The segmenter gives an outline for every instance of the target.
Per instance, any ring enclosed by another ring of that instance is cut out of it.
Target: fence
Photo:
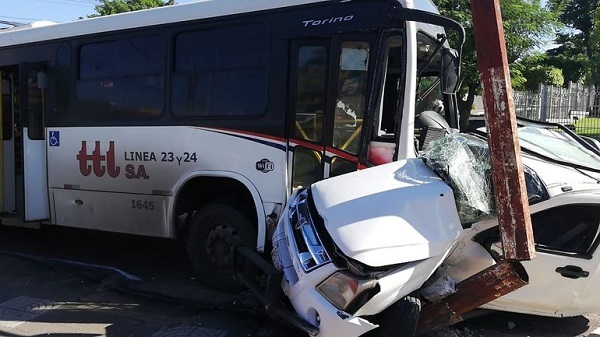
[[[600,137],[600,89],[595,89],[594,86],[586,86],[576,83],[570,83],[568,88],[564,88],[545,85],[540,85],[538,92],[514,92],[514,99],[516,115],[535,120],[552,122],[562,124],[569,127],[579,134]]]

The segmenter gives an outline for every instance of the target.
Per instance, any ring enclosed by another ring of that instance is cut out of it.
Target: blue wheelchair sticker
[[[49,146],[60,146],[60,132],[58,131],[49,131]]]

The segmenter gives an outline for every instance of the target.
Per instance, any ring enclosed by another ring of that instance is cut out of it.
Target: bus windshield
[[[445,38],[437,39],[420,31],[417,35],[417,53],[416,86],[414,111],[415,117],[425,111],[433,111],[444,121],[449,119],[446,115],[453,112],[446,108],[452,94],[444,93],[441,77],[444,76],[442,69],[442,52],[448,48]],[[402,111],[401,103],[404,98],[404,81],[405,72],[403,40],[401,35],[394,35],[387,38],[387,61],[385,65],[385,78],[380,107],[379,119],[377,125],[376,136],[377,141],[390,141],[394,139],[396,120],[407,111]],[[456,69],[449,69],[445,71],[456,71]]]
[[[439,41],[420,31],[417,35],[417,62],[418,66],[417,73],[417,87],[415,113],[418,114],[424,111],[434,111],[442,115],[444,112],[444,98],[440,83],[441,71],[442,67],[441,63],[442,58],[441,56],[442,44],[445,40]]]

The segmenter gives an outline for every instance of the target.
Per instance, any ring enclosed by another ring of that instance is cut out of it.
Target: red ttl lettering
[[[114,178],[118,176],[120,172],[120,167],[116,166],[114,145],[114,141],[109,141],[109,148],[105,155],[100,154],[100,142],[95,140],[95,146],[93,152],[90,154],[87,153],[87,145],[86,141],[82,141],[81,149],[76,157],[79,163],[80,172],[84,176],[90,176],[92,170],[97,177],[102,177],[108,171],[109,176]],[[106,165],[102,164],[106,161]],[[91,165],[88,163],[91,162]]]

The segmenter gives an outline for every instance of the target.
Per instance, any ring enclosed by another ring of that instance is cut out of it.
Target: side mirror
[[[441,89],[444,94],[455,94],[458,88],[458,83],[460,68],[460,60],[457,50],[444,48],[441,52],[441,66],[440,73],[441,85]]]

